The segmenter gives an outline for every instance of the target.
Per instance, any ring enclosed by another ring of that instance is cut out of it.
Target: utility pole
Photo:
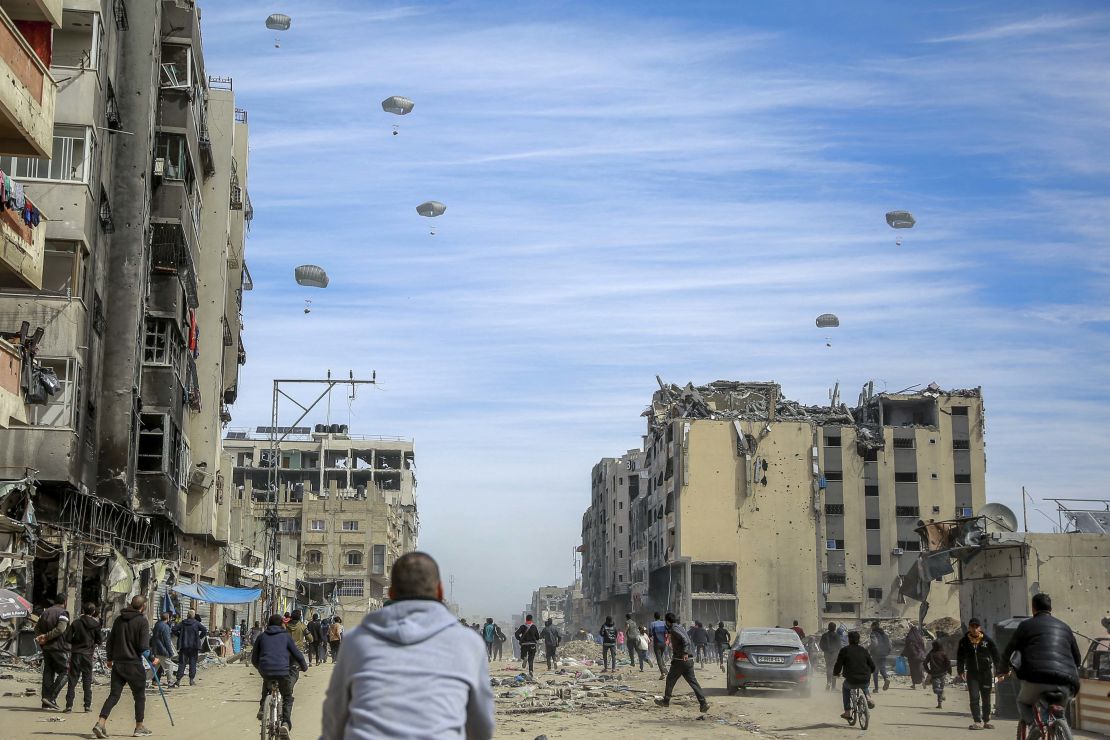
[[[351,370],[348,379],[334,379],[329,369],[326,379],[274,379],[273,385],[271,424],[269,431],[269,459],[266,524],[266,545],[263,569],[263,616],[276,611],[278,588],[277,562],[280,556],[280,522],[277,509],[280,484],[280,445],[318,404],[338,385],[351,385],[352,391],[356,385],[376,385],[376,371],[372,371],[372,379],[355,379]],[[284,385],[325,385],[324,390],[306,406],[280,388]],[[300,409],[301,413],[289,427],[279,427],[280,397],[284,397]],[[321,469],[325,463],[320,460]]]

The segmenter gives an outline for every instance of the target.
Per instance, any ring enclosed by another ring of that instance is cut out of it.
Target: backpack
[[[498,628],[495,632],[497,641],[503,643],[507,640],[506,635]]]
[[[484,638],[487,643],[492,643],[496,636],[496,630],[494,624],[487,624],[484,628]]]

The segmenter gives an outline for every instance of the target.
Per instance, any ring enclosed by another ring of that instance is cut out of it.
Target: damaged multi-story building
[[[296,595],[287,594],[283,600],[341,615],[345,622],[355,623],[387,597],[391,565],[402,554],[416,549],[419,529],[417,505],[414,442],[403,438],[349,434],[347,425],[334,424],[282,430],[286,435],[275,455],[271,451],[269,428],[229,431],[224,441],[224,473],[232,486],[232,538],[242,549],[242,560],[229,559],[228,568],[249,579],[243,585],[262,584],[262,574],[257,568],[264,560],[270,516],[277,515],[279,570],[297,573]]]
[[[583,591],[598,613],[674,611],[687,619],[734,625],[789,625],[794,618],[811,628],[828,619],[916,615],[917,604],[900,596],[899,587],[922,547],[916,529],[922,519],[970,515],[985,503],[984,416],[980,389],[946,391],[933,384],[922,390],[878,393],[868,383],[853,408],[841,402],[835,390],[828,406],[808,406],[784,398],[778,383],[720,381],[697,387],[662,384],[644,413],[648,427],[640,450],[598,463],[592,474],[593,499],[583,519]],[[933,591],[932,614],[958,616],[958,597],[953,587]]]
[[[37,110],[43,121],[19,123],[0,137],[0,167],[42,215],[30,223],[33,255],[20,257],[22,268],[0,272],[1,349],[12,368],[17,354],[25,369],[15,403],[7,380],[0,408],[0,479],[29,479],[36,531],[21,586],[36,604],[61,590],[74,602],[95,600],[109,610],[134,593],[154,595],[181,581],[220,583],[220,547],[227,542],[230,509],[220,472],[221,425],[229,421],[242,360],[240,297],[249,284],[243,253],[251,212],[247,190],[247,129],[245,112],[236,109],[231,79],[206,76],[198,6],[188,0],[32,0],[12,3],[13,17],[0,13],[0,34],[10,34],[30,14],[27,38],[6,40],[0,70],[26,87],[16,106],[6,82],[0,97],[5,125]],[[9,55],[19,51],[25,58],[16,66]],[[27,142],[16,146],[17,129]]]

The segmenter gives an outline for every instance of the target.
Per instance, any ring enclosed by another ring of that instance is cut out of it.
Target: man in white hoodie
[[[412,552],[399,557],[391,569],[389,596],[393,603],[367,615],[357,627],[344,634],[343,650],[331,676],[324,704],[321,740],[366,740],[385,737],[435,738],[465,738],[469,740],[489,740],[495,731],[494,706],[484,645],[481,636],[458,622],[442,603],[443,589],[436,561],[423,552]]]

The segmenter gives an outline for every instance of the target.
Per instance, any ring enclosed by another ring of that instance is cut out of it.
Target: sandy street
[[[732,737],[805,738],[833,739],[871,737],[878,739],[946,740],[966,734],[970,720],[966,694],[953,689],[943,711],[933,709],[931,693],[910,690],[904,679],[897,679],[890,691],[880,694],[870,730],[865,734],[839,720],[839,696],[821,691],[806,701],[783,694],[756,693],[727,697],[722,673],[716,669],[699,672],[711,705],[710,713],[700,720],[692,694],[682,682],[670,709],[659,709],[652,702],[653,694],[662,692],[662,682],[651,668],[642,674],[622,666],[616,681],[580,680],[574,690],[585,690],[591,695],[582,702],[600,705],[594,708],[573,708],[547,713],[510,715],[507,711],[529,707],[534,702],[515,687],[495,686],[498,703],[498,738],[534,738],[542,734],[553,740]],[[147,721],[156,736],[192,740],[253,737],[257,731],[255,716],[259,678],[249,667],[237,664],[200,671],[197,686],[170,691],[169,700],[177,725],[172,729],[157,693],[147,695]],[[57,714],[39,710],[36,674],[14,672],[16,680],[0,680],[0,695],[35,687],[35,697],[0,697],[0,740],[46,737],[89,738],[95,714],[107,693],[107,685],[94,687],[94,713]],[[297,684],[293,739],[302,740],[319,737],[321,704],[332,666],[315,667]],[[130,736],[134,720],[128,691],[108,725],[113,737]],[[540,691],[568,690],[572,676],[537,671]],[[995,730],[971,733],[971,737],[997,740],[1014,737],[1014,722],[999,721]],[[507,660],[492,667],[495,679],[513,679],[519,664]],[[606,705],[611,701],[628,703],[618,706]],[[1076,738],[1096,737],[1076,732]],[[615,689],[623,685],[632,691]]]

